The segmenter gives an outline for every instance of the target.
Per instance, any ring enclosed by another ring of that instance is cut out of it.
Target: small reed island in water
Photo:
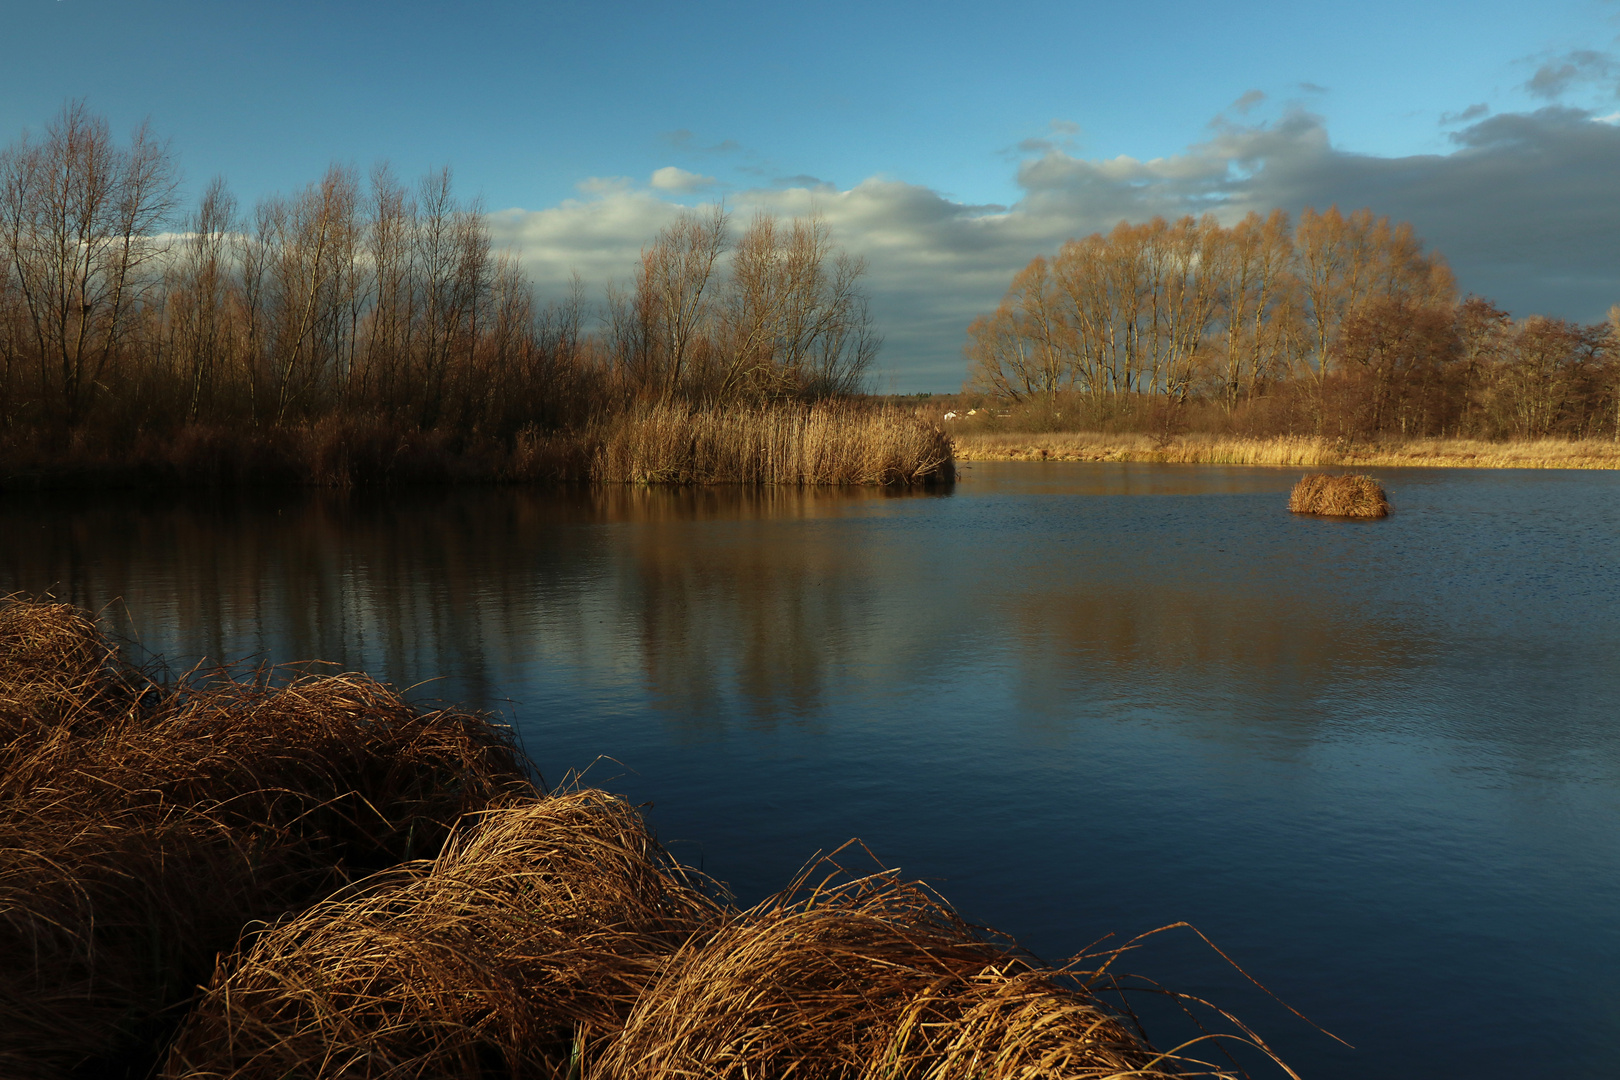
[[[11,598],[0,605],[0,1074],[9,1077],[315,1078],[322,1077],[550,1078],[770,1077],[937,1078],[1233,1076],[1207,1061],[1223,1038],[1261,1046],[1244,1028],[1158,1053],[1128,1009],[1104,1002],[1126,985],[1109,970],[1120,949],[1052,968],[1000,936],[969,925],[932,892],[889,871],[850,873],[832,857],[815,862],[779,895],[740,910],[718,884],[671,858],[624,799],[587,787],[545,792],[505,728],[476,713],[415,707],[363,675],[218,674],[162,685],[127,665],[81,610]]]
[[[1298,514],[1329,517],[1364,518],[1383,518],[1389,514],[1389,506],[1385,492],[1380,482],[1369,476],[1357,475],[1307,474],[1297,483],[1290,496],[1289,510]]]

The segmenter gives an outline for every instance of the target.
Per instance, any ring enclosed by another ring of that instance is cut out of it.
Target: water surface
[[[1620,483],[1613,473],[1380,470],[1397,512],[1384,522],[1296,519],[1283,509],[1297,470],[1075,463],[979,463],[950,493],[468,490],[363,495],[18,497],[0,501],[0,590],[45,591],[102,611],[105,624],[180,668],[201,658],[335,661],[439,698],[502,711],[551,782],[572,770],[643,803],[662,840],[751,902],[779,887],[812,855],[858,835],[885,861],[931,881],[971,919],[1001,928],[1050,958],[1185,919],[1300,1011],[1355,1045],[1347,1050],[1275,1006],[1186,931],[1153,937],[1125,966],[1229,1006],[1258,1027],[1306,1077],[1591,1076],[1612,1074],[1620,1048]]]

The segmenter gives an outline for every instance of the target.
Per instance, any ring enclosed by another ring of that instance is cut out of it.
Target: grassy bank
[[[523,483],[826,485],[902,486],[947,481],[954,476],[950,442],[936,424],[899,409],[836,401],[815,405],[796,404],[698,408],[681,405],[637,406],[574,430],[544,432],[527,428],[506,439],[410,428],[375,419],[330,417],[318,422],[267,429],[189,426],[166,432],[137,432],[115,442],[79,436],[51,442],[28,438],[0,444],[0,489],[87,487],[183,487],[310,486],[342,488],[410,484]]]
[[[1608,469],[1620,468],[1620,445],[1610,440],[1497,442],[1456,439],[1424,439],[1362,443],[1298,436],[1263,438],[1192,434],[1168,437],[1129,433],[1051,432],[1041,433],[971,432],[952,434],[955,461],[961,462],[1003,460],[1118,461],[1319,467],[1410,466],[1448,467]]]
[[[1118,999],[1117,948],[1054,969],[999,935],[968,925],[936,895],[892,872],[823,859],[763,904],[740,910],[719,886],[669,857],[625,800],[590,788],[547,793],[534,784],[507,731],[475,713],[415,708],[364,676],[196,675],[165,686],[128,667],[82,611],[13,599],[0,604],[0,1074],[10,1077],[315,1078],[324,1077],[557,1078],[776,1077],[939,1078],[1233,1076],[1209,1061],[1220,1038],[1257,1045],[1241,1026],[1159,1053]]]

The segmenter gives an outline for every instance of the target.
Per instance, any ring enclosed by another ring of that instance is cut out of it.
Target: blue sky
[[[846,246],[868,256],[876,310],[886,336],[885,380],[899,389],[952,390],[962,379],[961,332],[974,311],[993,306],[1011,271],[1036,254],[1119,219],[1208,207],[1228,216],[1253,206],[1354,203],[1407,219],[1455,264],[1463,285],[1513,307],[1593,320],[1620,297],[1620,126],[1619,4],[1611,0],[1325,4],[1197,3],[854,4],[201,3],[154,0],[5,0],[6,64],[0,68],[0,132],[42,128],[68,98],[84,98],[120,131],[146,118],[172,142],[193,192],[220,173],[244,203],[312,181],[334,160],[366,167],[385,158],[405,177],[448,163],[463,194],[483,196],[503,240],[518,247],[543,293],[577,267],[593,284],[627,271],[636,251],[679,206],[721,197],[738,212],[820,210]]]

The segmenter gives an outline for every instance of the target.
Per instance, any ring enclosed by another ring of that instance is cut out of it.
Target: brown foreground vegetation
[[[1244,1027],[1157,1053],[1130,1012],[1103,1001],[1128,985],[1110,971],[1121,949],[1090,955],[1055,970],[1000,937],[965,923],[936,896],[888,871],[856,876],[828,858],[759,907],[738,911],[716,885],[668,857],[624,800],[589,788],[547,794],[531,782],[506,730],[477,715],[415,708],[363,676],[193,675],[164,687],[124,665],[82,611],[12,598],[0,606],[0,1073],[10,1077],[556,1077],[945,1078],[1234,1076],[1201,1058],[1226,1039],[1265,1049]]]
[[[1297,483],[1290,496],[1289,510],[1294,513],[1329,517],[1380,518],[1388,516],[1389,505],[1382,485],[1372,477],[1360,475],[1308,474]]]

